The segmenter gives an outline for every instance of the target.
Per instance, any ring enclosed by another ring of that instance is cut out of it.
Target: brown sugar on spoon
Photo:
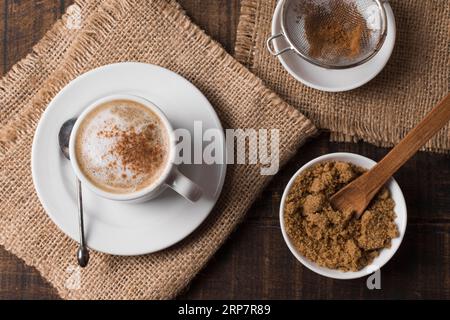
[[[362,215],[370,202],[380,189],[398,169],[414,155],[426,142],[443,128],[450,120],[450,93],[445,98],[440,101],[425,117],[422,121],[418,124],[379,162],[369,171],[362,175],[357,179],[340,190],[330,198],[333,207],[342,211],[354,211],[359,218]]]
[[[390,247],[392,239],[400,236],[395,220],[394,203],[387,189],[383,189],[378,193],[365,212],[360,220],[351,211],[345,212],[334,210],[330,204],[329,198],[340,189],[365,172],[364,169],[345,162],[324,162],[318,164],[299,175],[294,182],[286,199],[284,217],[284,222],[287,234],[300,254],[321,266],[344,271],[357,271],[370,264],[383,248]]]

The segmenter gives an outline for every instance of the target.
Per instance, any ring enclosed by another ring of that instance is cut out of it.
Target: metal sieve
[[[344,69],[359,65],[369,60],[381,49],[387,34],[387,18],[383,0],[282,0],[281,17],[281,32],[270,37],[267,41],[267,46],[270,53],[275,56],[283,54],[292,50],[304,59],[316,65],[329,69]],[[287,43],[287,47],[276,50],[272,41],[278,38],[284,38]],[[344,40],[339,39],[340,34],[333,34],[332,28],[338,29],[344,36]],[[341,45],[336,45],[337,40],[341,41]],[[346,42],[346,37],[354,38]],[[330,38],[329,33],[335,38]]]

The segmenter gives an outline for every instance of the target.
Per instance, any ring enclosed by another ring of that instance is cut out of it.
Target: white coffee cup
[[[177,167],[174,163],[176,151],[176,143],[174,131],[169,121],[162,111],[153,103],[148,100],[138,96],[126,94],[118,94],[105,97],[96,101],[86,108],[86,109],[78,118],[72,130],[69,146],[71,164],[76,175],[82,183],[95,193],[100,196],[107,199],[119,201],[134,202],[143,202],[154,198],[160,195],[163,191],[169,187],[191,202],[196,202],[202,196],[202,190],[192,181],[181,173],[179,171]],[[137,191],[129,193],[114,193],[108,192],[94,185],[85,175],[80,168],[75,150],[76,139],[78,130],[82,122],[91,111],[103,104],[118,100],[129,100],[140,104],[148,108],[159,117],[167,132],[169,138],[168,159],[165,166],[160,175],[153,183],[146,187]]]

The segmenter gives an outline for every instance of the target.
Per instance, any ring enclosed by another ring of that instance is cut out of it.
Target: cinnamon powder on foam
[[[87,124],[80,129],[80,137],[77,143],[79,158],[88,160],[81,162],[82,169],[90,180],[96,185],[111,192],[124,192],[135,191],[152,183],[159,175],[167,160],[168,151],[166,138],[163,132],[164,130],[159,124],[159,119],[144,106],[130,101],[114,101],[98,107],[87,119]],[[83,155],[83,139],[89,138],[89,134],[93,134],[100,138],[105,138],[109,140],[104,142],[109,145],[107,151],[101,154],[89,155]],[[103,164],[99,167],[89,162],[92,156],[101,158]],[[103,128],[96,128],[86,129],[88,124],[100,121]],[[104,119],[96,118],[102,110],[112,113]],[[100,182],[96,177],[99,173],[102,177]],[[117,122],[114,118],[121,119]]]
[[[165,162],[166,150],[163,145],[155,142],[157,139],[155,130],[158,130],[154,124],[148,124],[142,131],[138,132],[132,127],[128,130],[124,131],[115,126],[110,130],[103,130],[97,133],[100,137],[111,138],[117,138],[113,146],[109,151],[110,154],[115,156],[120,159],[122,170],[128,169],[136,174],[144,174],[151,175],[157,173]],[[113,169],[119,165],[116,161],[108,163],[108,168]],[[125,173],[122,178],[126,178]],[[134,175],[133,179],[137,179]]]

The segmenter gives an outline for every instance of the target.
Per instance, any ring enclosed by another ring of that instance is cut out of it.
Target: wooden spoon
[[[332,196],[330,201],[334,209],[342,211],[354,211],[358,218],[362,215],[370,202],[380,189],[397,170],[408,160],[432,137],[450,121],[450,95],[447,95],[413,130],[376,165],[369,171],[359,177]]]

